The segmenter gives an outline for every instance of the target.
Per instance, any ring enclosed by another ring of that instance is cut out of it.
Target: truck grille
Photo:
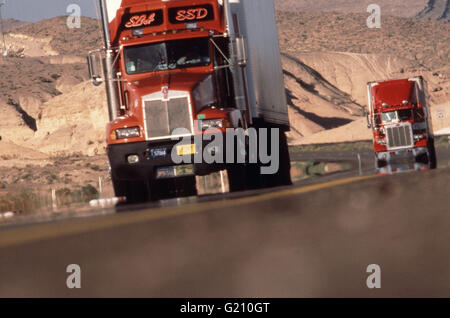
[[[145,119],[148,139],[154,139],[167,137],[171,137],[173,131],[178,128],[186,128],[192,135],[192,121],[189,106],[190,108],[188,97],[183,97],[179,98],[174,98],[167,101],[159,100],[144,101],[145,109]]]
[[[388,144],[388,149],[396,148],[409,147],[413,146],[412,129],[410,123],[405,125],[386,127],[386,131]]]

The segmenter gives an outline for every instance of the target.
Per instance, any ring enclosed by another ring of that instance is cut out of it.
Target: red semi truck
[[[203,176],[223,170],[227,171],[231,191],[290,184],[290,161],[285,131],[290,130],[273,0],[99,0],[106,48],[89,53],[88,60],[91,79],[95,86],[105,82],[109,108],[110,122],[107,126],[107,150],[115,192],[118,197],[127,197],[127,202],[137,202],[174,197],[196,195],[196,176]],[[270,173],[261,173],[262,168],[269,165],[264,151],[276,158],[278,169]],[[212,163],[196,156],[203,153],[233,160],[217,160]],[[210,144],[215,139],[206,135],[219,132],[227,142]],[[192,158],[191,163],[174,161],[174,156]],[[234,133],[232,147],[228,142],[228,132]]]
[[[373,142],[377,171],[381,174],[386,174],[405,171],[432,169],[436,168],[436,159],[433,134],[430,124],[430,115],[425,93],[425,83],[422,77],[383,81],[368,83],[368,103],[370,112],[368,116],[368,127],[373,129]]]

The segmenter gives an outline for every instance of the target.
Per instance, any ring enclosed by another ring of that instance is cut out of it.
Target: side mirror
[[[372,128],[372,124],[370,116],[370,113],[368,112],[366,112],[367,126],[369,129]]]
[[[104,80],[103,79],[103,58],[101,52],[102,51],[91,51],[87,57],[88,66],[89,70],[89,74],[91,79],[91,81],[94,86],[98,86],[102,84]]]
[[[245,67],[247,64],[247,58],[246,45],[246,41],[244,37],[242,36],[240,36],[236,38],[236,43],[237,53],[236,51],[237,58],[237,62],[240,67]]]

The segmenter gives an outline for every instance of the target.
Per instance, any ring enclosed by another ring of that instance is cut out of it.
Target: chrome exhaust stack
[[[104,69],[105,81],[108,103],[109,117],[111,121],[115,120],[118,116],[119,102],[117,87],[118,86],[114,83],[118,80],[114,71],[114,66],[115,54],[114,49],[111,44],[110,32],[109,25],[109,20],[107,8],[106,0],[99,0],[103,30],[105,46],[105,58],[103,63]]]

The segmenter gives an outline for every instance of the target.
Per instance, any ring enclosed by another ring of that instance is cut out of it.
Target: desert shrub
[[[95,171],[101,171],[101,168],[97,165],[91,165],[90,168]]]
[[[0,195],[0,211],[20,211],[28,214],[47,206],[51,206],[51,198],[50,193],[43,193],[35,192],[30,189],[26,188],[21,188],[12,193],[7,193],[3,195]]]
[[[83,203],[88,202],[94,199],[99,199],[99,194],[96,188],[89,184],[78,189],[72,190],[68,188],[63,188],[56,191],[56,195],[57,201],[58,206],[67,206],[74,203]]]

